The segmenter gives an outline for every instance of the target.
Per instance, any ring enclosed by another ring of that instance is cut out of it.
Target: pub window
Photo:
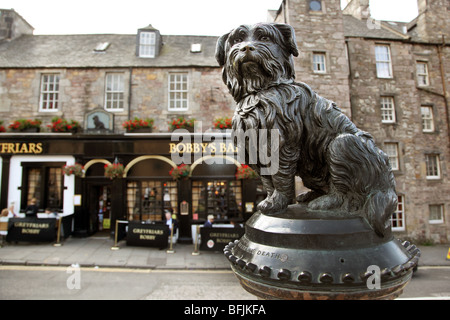
[[[193,181],[192,184],[193,220],[206,220],[208,215],[213,215],[216,220],[225,220],[233,218],[242,218],[242,197],[241,180],[202,180],[200,181]]]
[[[389,158],[389,160],[392,170],[399,170],[399,165],[398,148],[398,144],[396,143],[385,143],[384,147],[385,151]]]
[[[22,184],[22,194],[21,209],[25,209],[32,199],[36,198],[38,207],[42,211],[47,208],[62,211],[63,207],[64,176],[62,171],[62,167],[64,164],[59,165],[51,164],[43,164],[39,165],[33,164],[24,164],[24,172]]]
[[[376,67],[377,71],[377,77],[380,78],[392,78],[392,69],[391,58],[390,49],[389,45],[376,45],[375,48]]]
[[[429,106],[421,106],[422,126],[423,133],[424,132],[434,132],[434,128],[433,111],[433,107]]]
[[[440,172],[439,155],[433,154],[426,154],[425,156],[426,170],[426,178],[429,179],[440,179]]]
[[[124,77],[122,73],[108,73],[106,76],[105,99],[105,109],[109,111],[122,111],[124,107]]]
[[[313,53],[313,71],[316,73],[325,73],[326,71],[326,57],[325,53],[319,53],[315,52],[317,53]]]
[[[59,105],[59,82],[60,78],[59,74],[44,74],[41,76],[40,99],[39,111],[46,112],[54,112],[58,111]]]
[[[444,206],[441,204],[437,204],[439,205],[430,205],[429,208],[429,223],[432,224],[439,224],[444,223]]]
[[[150,180],[141,180],[139,181],[129,181],[127,187],[127,217],[129,221],[137,220],[140,221],[163,221],[165,218],[165,212],[169,211],[174,214],[178,214],[177,203],[177,183],[174,181]]]
[[[396,122],[395,109],[394,98],[392,97],[384,96],[382,97],[381,98],[381,119],[382,123],[394,123]]]
[[[169,91],[168,89],[169,96],[169,102],[168,111],[184,111],[188,109],[188,73],[169,73]]]
[[[405,229],[405,219],[404,200],[404,196],[400,195],[398,195],[398,204],[396,210],[391,217],[391,221],[392,231],[404,231]]]
[[[419,61],[416,64],[416,74],[417,78],[418,86],[427,86],[429,85],[428,68],[427,63],[422,61],[423,62]]]

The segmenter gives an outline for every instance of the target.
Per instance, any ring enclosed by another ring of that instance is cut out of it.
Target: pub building
[[[106,135],[37,133],[25,135],[4,133],[0,139],[1,165],[1,198],[3,208],[13,201],[17,211],[23,212],[30,200],[36,197],[41,218],[44,209],[48,207],[71,219],[73,236],[88,236],[98,232],[114,235],[116,220],[152,222],[164,221],[166,209],[176,215],[179,225],[179,242],[192,242],[192,225],[203,225],[208,215],[214,215],[216,223],[229,223],[231,219],[241,223],[249,218],[255,209],[257,203],[263,199],[262,186],[257,179],[236,179],[236,172],[239,164],[235,159],[235,153],[218,154],[213,164],[214,153],[205,155],[201,150],[236,150],[226,134],[218,133],[213,134],[220,143],[203,133],[188,133],[178,141],[173,141],[173,136],[168,133]],[[175,180],[170,173],[177,165],[173,160],[175,152],[179,158],[187,150],[201,151],[199,155],[191,152],[192,163],[187,166],[189,172],[187,177]],[[123,165],[123,176],[112,179],[105,175],[105,165],[115,163]],[[81,175],[65,174],[62,167],[76,164],[84,164]]]
[[[151,25],[138,30],[135,34],[34,35],[32,26],[14,10],[0,9],[0,191],[0,204],[3,209],[14,203],[16,213],[23,213],[31,199],[36,198],[39,209],[38,218],[45,217],[44,210],[48,208],[62,215],[70,231],[65,235],[88,236],[101,232],[114,236],[116,221],[164,222],[166,211],[173,213],[179,222],[179,241],[192,242],[192,226],[203,224],[209,214],[213,214],[217,223],[243,222],[254,212],[259,198],[263,197],[262,189],[254,179],[236,179],[236,170],[240,165],[236,160],[235,147],[224,140],[229,134],[216,131],[217,143],[206,132],[211,131],[217,118],[232,118],[235,104],[221,78],[221,70],[214,56],[218,37],[163,35]],[[180,119],[194,121],[204,126],[174,141],[170,124]],[[181,162],[172,159],[190,153],[187,176],[175,180],[171,173]],[[138,119],[151,122],[144,134],[126,127],[125,122]],[[222,161],[210,161],[220,151]],[[30,128],[23,128],[24,120],[32,124]],[[104,174],[110,169],[114,170],[108,177]]]

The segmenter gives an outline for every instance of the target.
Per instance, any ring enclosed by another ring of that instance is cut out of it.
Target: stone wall
[[[397,143],[399,148],[399,170],[395,171],[398,194],[404,197],[406,230],[399,235],[419,239],[445,243],[449,241],[450,220],[448,213],[450,209],[450,188],[448,160],[450,160],[448,123],[440,73],[440,63],[436,46],[424,45],[392,41],[378,41],[351,37],[347,42],[351,65],[350,88],[353,120],[358,127],[372,134],[382,150],[386,143]],[[375,45],[379,43],[389,44],[391,51],[393,79],[382,79],[376,77]],[[396,122],[392,124],[381,123],[381,96],[390,96],[394,98],[396,117]],[[425,165],[425,156],[428,153],[438,154],[440,159],[441,178],[437,180],[430,180],[426,178]],[[420,108],[422,105],[433,106],[435,132],[425,134],[422,129],[422,121]],[[416,61],[426,61],[430,79],[430,85],[425,87],[417,87]],[[429,224],[429,205],[444,204],[444,224]],[[450,61],[450,48],[444,48],[443,60]]]
[[[18,69],[0,70],[0,120],[4,120],[4,126],[17,119],[24,118],[37,118],[43,120],[43,126],[51,123],[51,119],[56,116],[77,120],[85,127],[83,123],[85,114],[98,108],[103,108],[105,97],[105,82],[106,74],[110,72],[118,72],[124,75],[124,111],[114,112],[115,126],[115,132],[119,133],[124,132],[122,124],[125,120],[136,117],[146,118],[150,117],[155,119],[156,132],[168,132],[168,120],[180,116],[195,118],[202,121],[203,131],[211,128],[216,117],[233,116],[235,104],[222,81],[220,68],[181,68],[177,69],[159,68],[110,69],[102,68],[87,68],[83,69]],[[184,72],[188,74],[189,92],[189,110],[182,112],[168,112],[168,78],[170,72]],[[60,74],[59,110],[55,112],[40,112],[39,107],[41,74],[56,73]],[[131,86],[131,104],[129,109],[130,90]]]

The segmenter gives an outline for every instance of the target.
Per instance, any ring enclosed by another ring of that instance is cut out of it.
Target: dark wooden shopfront
[[[249,218],[261,197],[262,190],[258,180],[237,180],[235,176],[238,163],[228,154],[223,157],[223,163],[208,163],[196,152],[204,150],[206,145],[212,143],[210,138],[205,140],[201,134],[191,134],[183,141],[199,141],[203,148],[193,144],[186,149],[186,142],[183,148],[177,148],[179,140],[173,142],[171,134],[124,134],[120,135],[110,134],[101,135],[87,134],[58,134],[51,133],[22,135],[6,134],[1,136],[0,143],[13,144],[40,144],[39,153],[20,154],[11,149],[0,154],[3,159],[0,203],[3,208],[7,207],[9,202],[19,196],[23,199],[20,206],[21,211],[25,208],[26,178],[21,178],[24,182],[14,181],[14,173],[10,171],[10,164],[20,161],[15,168],[40,168],[52,164],[55,168],[70,162],[78,163],[84,166],[84,175],[80,177],[71,177],[63,176],[61,199],[66,202],[59,207],[64,214],[73,214],[73,236],[88,236],[100,232],[113,236],[115,220],[142,221],[164,221],[166,211],[176,214],[179,225],[179,241],[192,241],[191,232],[191,224],[203,224],[208,214],[213,214],[217,222],[226,223],[235,220],[242,222]],[[174,180],[169,173],[177,163],[171,159],[176,149],[192,151],[190,176],[184,179]],[[124,164],[125,172],[123,178],[113,179],[104,176],[104,166],[116,162]],[[46,209],[42,202],[40,210]]]

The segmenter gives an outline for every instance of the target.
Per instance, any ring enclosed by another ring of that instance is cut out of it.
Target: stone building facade
[[[340,1],[327,0],[323,1],[285,0],[278,11],[271,14],[275,21],[288,23],[294,26],[301,54],[297,59],[297,79],[309,84],[319,93],[335,101],[348,114],[358,127],[372,134],[380,147],[389,154],[396,179],[399,198],[399,207],[392,220],[392,224],[399,237],[410,237],[424,242],[447,243],[450,239],[450,182],[449,178],[450,136],[449,126],[450,46],[450,9],[447,1],[437,0],[418,0],[419,16],[409,23],[377,21],[370,17],[369,0],[351,0],[341,12]],[[324,53],[325,72],[318,72],[311,55]]]
[[[358,127],[372,134],[380,147],[389,154],[396,179],[400,205],[392,220],[392,226],[398,237],[438,243],[450,242],[450,183],[449,179],[450,139],[449,99],[450,75],[450,8],[447,0],[418,0],[419,16],[409,23],[377,21],[370,17],[369,0],[351,0],[341,11],[341,0],[282,0],[279,10],[269,12],[270,21],[291,24],[295,29],[300,54],[295,60],[297,81],[305,82],[320,94],[336,102]],[[11,17],[0,21],[0,64],[0,118],[6,123],[18,118],[39,118],[46,124],[55,116],[78,120],[86,127],[85,114],[101,108],[114,115],[114,134],[123,134],[122,121],[136,117],[155,119],[156,132],[168,132],[168,120],[181,115],[202,120],[202,131],[210,128],[215,117],[232,116],[235,105],[221,80],[221,71],[214,58],[216,37],[184,36],[160,36],[159,31],[151,26],[138,30],[137,35],[99,35],[33,36],[31,27],[15,11],[3,10],[1,17]],[[43,76],[59,74],[58,110],[43,110],[41,101]],[[110,111],[106,102],[108,82],[120,79],[120,107]],[[171,85],[179,79],[186,88],[171,95]],[[152,48],[146,47],[148,39],[140,36],[147,32],[154,32],[155,36]],[[170,101],[177,93],[183,102],[171,105]]]

